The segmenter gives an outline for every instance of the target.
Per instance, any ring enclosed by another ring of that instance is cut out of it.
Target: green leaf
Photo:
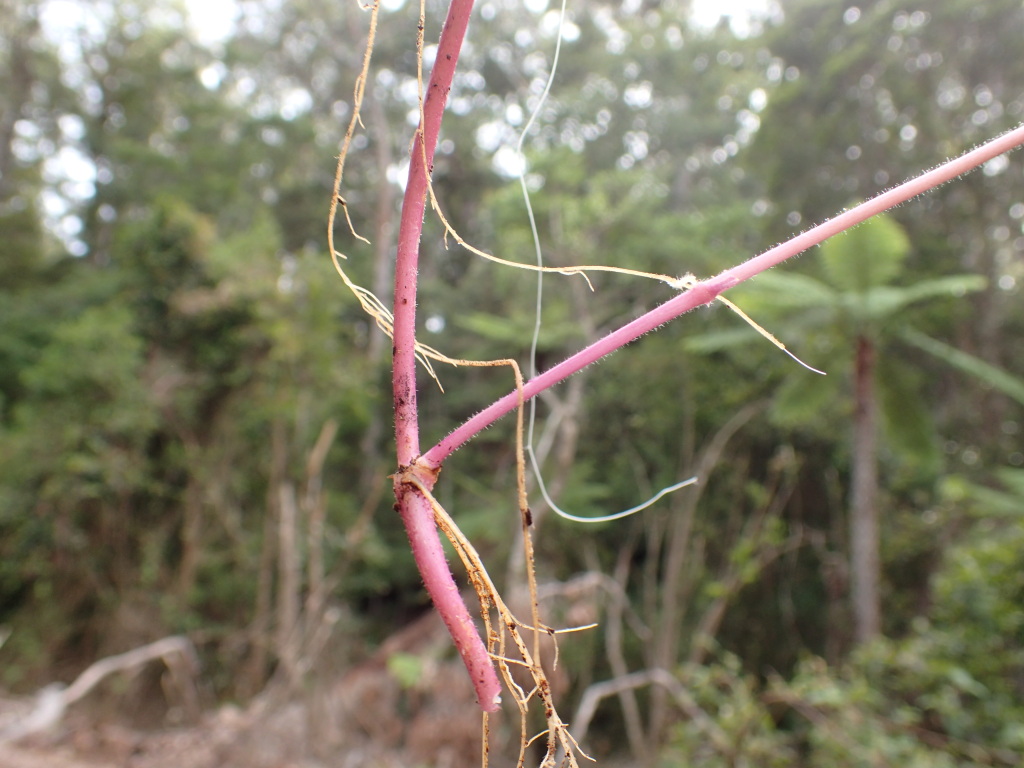
[[[521,319],[516,320],[480,312],[462,314],[458,319],[456,323],[459,328],[470,332],[481,338],[491,342],[506,344],[519,344],[526,333],[526,322]]]
[[[892,217],[881,215],[869,220],[842,235],[826,241],[821,247],[821,261],[832,285],[845,289],[859,292],[891,283],[902,271],[904,262],[910,251],[910,241],[902,227]]]
[[[983,277],[971,275],[958,275],[923,281],[907,287],[879,286],[860,291],[850,291],[843,294],[841,300],[846,313],[858,324],[877,324],[916,302],[939,297],[957,297],[984,288],[986,282]]]
[[[951,683],[959,690],[975,696],[981,699],[988,694],[988,689],[971,675],[967,670],[959,666],[952,666],[948,671],[947,675]]]
[[[772,408],[772,418],[775,423],[784,427],[804,426],[821,423],[823,414],[834,413],[838,404],[846,403],[842,390],[845,380],[842,374],[821,376],[800,371],[792,374],[776,393]]]
[[[1024,469],[1006,467],[996,471],[996,474],[1001,483],[1009,489],[1009,491],[1017,495],[1022,502],[1024,502]],[[1024,503],[1020,506],[1024,507]]]
[[[701,334],[687,338],[682,345],[685,351],[699,354],[709,354],[751,343],[763,338],[754,329],[747,327],[742,327],[723,331],[719,331]]]
[[[879,361],[877,372],[878,387],[886,434],[892,446],[902,457],[911,459],[931,472],[937,472],[940,465],[940,457],[934,423],[914,371],[897,359],[886,357]]]
[[[837,304],[839,294],[831,287],[818,279],[803,274],[774,270],[759,275],[741,289],[737,289],[729,293],[728,297],[741,305],[745,310],[756,311],[757,306],[791,309],[808,308],[833,307]]]
[[[997,489],[984,485],[972,483],[961,477],[953,475],[945,479],[942,487],[943,497],[955,503],[961,503],[968,498],[972,499],[978,506],[977,514],[983,518],[1003,517],[1016,521],[1024,517],[1024,469],[1005,467],[997,471],[996,475],[1003,488]]]
[[[462,313],[453,323],[460,329],[469,332],[483,341],[509,346],[520,347],[524,339],[528,339],[532,333],[534,320],[532,315],[525,315],[515,318],[483,312]],[[555,348],[562,344],[570,343],[580,335],[578,325],[568,314],[564,307],[551,307],[547,311],[539,342],[540,349]]]
[[[1024,405],[1024,380],[1017,377],[972,355],[956,349],[912,329],[905,329],[900,336],[907,342],[943,360],[954,367],[977,378],[1023,405]]]
[[[413,688],[419,683],[423,673],[423,662],[417,655],[399,652],[389,656],[386,663],[388,671],[405,690]]]

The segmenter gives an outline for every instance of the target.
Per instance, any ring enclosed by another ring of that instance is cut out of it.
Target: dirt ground
[[[208,709],[175,726],[140,727],[129,716],[141,713],[153,696],[129,698],[125,693],[113,695],[114,707],[100,706],[96,691],[68,706],[55,724],[12,742],[10,730],[39,708],[40,697],[0,697],[0,768],[406,768],[419,765],[435,768],[478,768],[481,762],[481,715],[470,683],[457,657],[452,659],[440,621],[430,617],[390,639],[376,656],[335,676],[323,675],[298,692],[267,691],[242,707],[228,704]],[[516,763],[503,758],[505,752],[518,753],[518,717],[499,715],[491,719],[492,768],[505,768]],[[416,660],[415,676],[396,674],[390,661],[397,654]],[[159,699],[161,688],[147,689]]]
[[[91,722],[81,715],[70,715],[48,732],[27,737],[15,743],[0,744],[0,768],[209,768],[230,764],[229,755],[244,736],[241,720],[235,710],[225,709],[188,728],[151,732],[136,731],[119,725]],[[275,765],[299,767],[303,764],[286,760]]]
[[[174,723],[149,716],[150,711],[173,710],[167,694],[184,686],[162,656],[128,672],[111,674],[107,680],[120,679],[121,684],[104,689],[102,684],[66,707],[56,722],[17,741],[10,740],[11,729],[40,707],[42,690],[34,697],[0,696],[0,768],[409,768],[414,765],[435,768],[478,768],[481,764],[481,714],[474,691],[439,619],[431,613],[391,636],[372,657],[349,668],[310,676],[304,685],[290,690],[268,690],[241,706],[209,701],[186,717],[178,696],[179,715]],[[490,768],[511,768],[519,757],[519,712],[512,703],[490,718]],[[129,680],[139,683],[148,676],[151,686],[131,686]],[[193,685],[203,685],[201,670]]]
[[[347,713],[329,729],[317,725],[304,704],[292,704],[258,717],[229,706],[207,716],[197,726],[153,732],[142,732],[111,724],[93,724],[71,716],[53,733],[32,736],[18,743],[0,744],[0,768],[369,768],[404,768],[426,764],[435,768],[467,768],[480,765],[480,711],[454,712],[450,707],[436,707],[434,715],[409,711],[402,703],[387,717],[366,728],[373,711],[368,708],[363,719]],[[491,761],[492,768],[505,768],[511,764],[496,753]]]
[[[0,764],[13,768],[48,768],[52,766],[56,768],[86,768],[86,765],[76,761],[72,758],[49,754],[38,754],[28,753],[21,749],[7,746],[0,745]]]
[[[114,765],[108,762],[86,762],[72,751],[65,748],[41,748],[37,749],[7,745],[0,745],[0,764],[6,768],[108,768]]]

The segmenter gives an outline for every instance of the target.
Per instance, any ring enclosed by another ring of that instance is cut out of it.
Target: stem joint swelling
[[[433,465],[426,463],[421,455],[408,464],[399,466],[397,472],[388,477],[392,480],[396,498],[400,498],[405,492],[422,487],[432,489],[438,479],[443,465]]]

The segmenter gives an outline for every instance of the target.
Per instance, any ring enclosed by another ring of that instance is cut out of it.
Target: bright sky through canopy
[[[193,31],[203,43],[208,44],[224,40],[231,35],[238,13],[238,8],[235,0],[185,0],[190,19],[190,25]]]
[[[765,18],[777,11],[778,4],[773,0],[693,0],[691,17],[696,26],[703,28],[712,28],[722,16],[729,16],[733,32],[742,36],[751,32],[751,18]],[[207,44],[223,40],[230,35],[238,13],[237,0],[185,0],[193,30],[202,42]],[[569,9],[585,10],[585,3],[569,3]],[[401,2],[387,3],[388,7],[401,6]],[[528,6],[532,3],[538,4],[538,0],[525,0]],[[539,3],[542,7],[548,3]]]
[[[778,12],[778,3],[774,0],[692,0],[691,19],[696,26],[702,28],[713,28],[724,15],[730,17],[730,26],[734,34],[744,37],[750,34],[752,30],[751,20],[768,18]]]

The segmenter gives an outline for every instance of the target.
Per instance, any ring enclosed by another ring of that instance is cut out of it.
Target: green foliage
[[[0,258],[0,621],[14,630],[0,661],[6,684],[23,686],[173,630],[202,635],[226,695],[245,672],[239,637],[269,648],[272,623],[257,615],[261,574],[273,586],[275,483],[306,489],[309,452],[328,418],[340,424],[321,476],[327,512],[324,553],[332,600],[356,615],[359,648],[389,631],[424,600],[403,534],[389,508],[387,343],[344,291],[323,248],[332,169],[360,58],[348,32],[366,19],[354,3],[283,4],[213,50],[184,34],[175,3],[122,3],[87,36],[76,65],[22,13],[0,31]],[[872,223],[728,296],[827,377],[805,373],[722,306],[692,314],[583,373],[578,406],[562,387],[541,404],[539,431],[553,429],[549,465],[563,506],[586,515],[624,507],[691,472],[708,442],[746,404],[770,399],[769,418],[750,418],[709,471],[684,551],[670,552],[687,497],[667,499],[632,522],[583,529],[537,514],[541,578],[566,578],[596,567],[622,568],[631,621],[623,647],[630,668],[648,664],[670,589],[680,594],[671,667],[685,658],[703,610],[720,598],[732,606],[715,633],[720,646],[743,652],[681,673],[705,719],[686,711],[662,762],[703,765],[959,765],[1020,756],[1021,690],[1021,470],[961,465],[944,479],[940,435],[991,454],[1013,439],[1024,368],[1014,345],[1024,328],[1015,291],[1000,288],[1013,267],[1020,175],[991,168]],[[578,14],[546,112],[526,143],[533,205],[549,265],[611,264],[672,275],[714,273],[767,244],[1005,126],[1020,82],[1019,2],[956,2],[922,10],[926,22],[884,2],[863,4],[856,24],[829,2],[787,3],[780,26],[746,39],[685,28],[678,3]],[[534,259],[518,186],[496,171],[495,152],[513,145],[554,47],[533,13],[518,6],[473,20],[478,43],[465,52],[435,166],[434,185],[449,218],[471,242],[506,258]],[[864,329],[880,343],[878,380],[887,436],[883,496],[893,505],[885,550],[900,637],[838,667],[806,660],[786,682],[796,655],[844,651],[843,584],[841,524],[852,337]],[[387,299],[387,262],[415,75],[406,34],[418,10],[408,3],[380,27],[372,92],[346,171],[345,201],[369,247],[338,230],[352,275]],[[446,321],[425,340],[455,357],[524,357],[532,325],[535,275],[498,268],[445,245],[435,224],[423,246],[421,312]],[[449,462],[438,492],[499,574],[516,526],[511,424],[505,421]],[[673,293],[662,283],[596,274],[592,293],[579,277],[547,276],[540,353],[543,368]],[[508,369],[441,371],[447,392],[421,387],[426,442],[513,387]],[[563,643],[580,684],[608,673],[602,634]],[[97,175],[78,189],[45,161],[70,151]],[[1000,419],[972,424],[981,392],[973,378],[1006,395]],[[136,635],[121,626],[118,605],[155,606]],[[800,531],[812,542],[768,567],[761,559]],[[420,674],[412,658],[395,657],[390,669],[407,686]],[[766,508],[774,513],[756,536],[745,526]],[[685,562],[674,583],[664,564],[671,553]],[[749,672],[779,669],[767,686]],[[943,523],[921,522],[939,504]]]
[[[930,766],[1017,765],[1024,756],[1020,682],[1024,677],[1024,561],[1024,532],[1015,520],[996,522],[986,516],[946,550],[932,582],[932,607],[927,618],[919,618],[904,639],[880,640],[863,647],[842,668],[831,668],[820,658],[805,658],[788,680],[774,674],[764,687],[743,673],[735,658],[727,656],[714,664],[682,673],[696,701],[674,734],[665,764],[762,764],[772,753],[789,764],[812,766],[896,764]],[[992,509],[993,499],[981,492],[978,501]],[[1019,472],[1009,476],[1019,482]]]
[[[898,700],[906,700],[922,712],[918,720],[948,736],[950,751],[981,761],[988,755],[1003,763],[1024,758],[1024,739],[1016,725],[1024,715],[1020,702],[1020,681],[1024,672],[1024,651],[1019,640],[1024,634],[1024,612],[1021,608],[1024,591],[1021,556],[1022,535],[1019,524],[977,524],[969,536],[946,551],[943,563],[934,580],[934,608],[928,620],[920,620],[907,638],[867,650],[861,662],[877,689]]]
[[[1020,404],[1024,406],[1024,381],[976,357],[927,336],[912,329],[905,329],[901,336],[909,343],[935,356],[961,371],[982,381],[1010,397]]]
[[[941,469],[941,457],[939,453],[939,442],[933,417],[927,401],[923,395],[925,383],[920,372],[885,357],[879,363],[878,378],[886,384],[879,391],[886,441],[892,452],[924,478],[935,478]]]
[[[12,494],[31,504],[58,504],[72,507],[90,499],[111,499],[146,485],[146,468],[136,454],[157,422],[154,407],[142,377],[142,344],[135,332],[133,318],[123,305],[96,306],[56,326],[50,341],[34,363],[22,370],[20,377],[25,393],[14,409],[11,426],[0,435],[6,445],[2,455],[7,457],[4,474]]]
[[[684,708],[686,719],[675,728],[669,746],[660,756],[659,765],[666,767],[682,765],[721,768],[732,766],[763,766],[770,768],[795,765],[798,754],[786,736],[777,728],[770,711],[762,702],[758,683],[753,677],[744,673],[737,658],[726,655],[718,662],[703,666],[688,667],[682,674],[682,681],[692,702]]]
[[[821,249],[821,279],[810,275],[777,270],[759,276],[751,286],[737,290],[735,299],[757,318],[785,312],[787,325],[775,330],[784,338],[793,338],[799,330],[818,343],[806,346],[813,351],[830,352],[830,362],[814,356],[813,363],[827,372],[825,379],[803,375],[786,377],[777,392],[772,412],[780,425],[800,428],[815,423],[825,425],[820,416],[845,398],[852,364],[853,337],[864,333],[887,351],[893,348],[892,339],[908,337],[903,315],[911,315],[918,304],[937,299],[957,297],[984,289],[985,279],[969,274],[922,280],[902,288],[890,283],[902,277],[910,250],[906,231],[889,216],[880,216],[824,244]],[[881,353],[876,374],[884,426],[892,448],[932,477],[939,469],[938,442],[930,410],[922,396],[923,385],[918,374],[885,352]],[[694,350],[708,351],[754,340],[754,335],[718,335],[695,340]]]
[[[827,241],[820,247],[820,260],[825,274],[831,284],[856,293],[866,294],[872,288],[887,286],[900,276],[904,268],[904,263],[911,251],[911,243],[905,230],[889,216],[883,215],[869,220],[842,235]]]
[[[866,650],[854,664],[840,671],[831,669],[819,658],[806,659],[788,681],[776,676],[763,686],[741,672],[736,660],[728,658],[683,674],[694,702],[684,707],[685,716],[661,757],[661,765],[798,765],[803,767],[905,765],[927,768],[934,766],[1013,765],[1024,754],[1012,706],[1003,700],[987,706],[983,699],[991,693],[964,669],[937,657],[928,642],[896,649],[882,642]],[[995,733],[987,732],[979,718],[987,712],[1007,717]]]
[[[411,689],[416,688],[423,676],[423,659],[416,655],[400,652],[389,655],[386,663],[388,671],[399,683],[405,689]]]
[[[816,766],[842,765],[863,766],[890,764],[918,766],[953,766],[958,764],[946,750],[933,748],[925,738],[919,738],[914,728],[924,713],[914,707],[887,701],[867,678],[857,670],[835,675],[819,660],[812,659],[802,665],[790,683],[775,681],[771,695],[788,704],[802,720],[793,731],[807,755],[805,765]]]

